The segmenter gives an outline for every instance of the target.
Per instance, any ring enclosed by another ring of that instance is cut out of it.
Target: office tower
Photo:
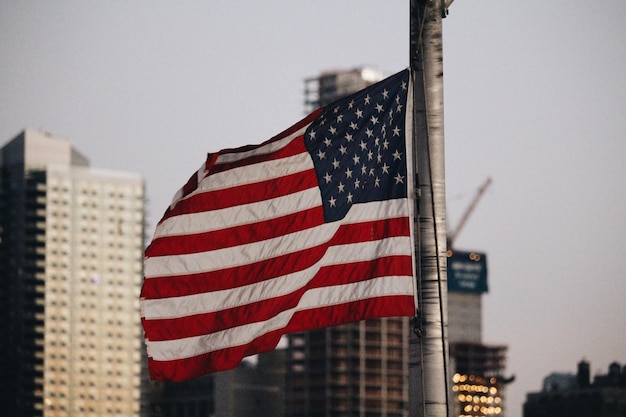
[[[34,130],[25,130],[0,149],[0,296],[1,330],[0,358],[2,365],[0,392],[3,414],[14,416],[139,416],[140,408],[143,348],[138,299],[142,277],[144,230],[144,183],[138,175],[91,169],[87,159],[68,142]]]

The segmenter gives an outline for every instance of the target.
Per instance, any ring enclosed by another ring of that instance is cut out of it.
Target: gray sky
[[[489,176],[494,180],[458,239],[456,248],[485,251],[488,255],[490,291],[484,298],[484,343],[509,345],[508,373],[518,377],[508,390],[508,417],[519,417],[526,392],[539,390],[544,376],[554,371],[575,371],[578,360],[590,360],[592,372],[606,373],[610,361],[626,362],[626,117],[626,25],[626,1],[618,0],[581,1],[455,0],[444,23],[446,166],[449,225],[455,226],[480,184]],[[303,117],[303,79],[325,70],[370,65],[392,74],[408,66],[408,1],[309,0],[305,1],[116,1],[104,2],[3,0],[0,4],[0,143],[4,143],[28,126],[71,140],[91,161],[92,167],[137,172],[145,177],[150,204],[150,234],[173,194],[202,163],[207,151],[264,141]]]

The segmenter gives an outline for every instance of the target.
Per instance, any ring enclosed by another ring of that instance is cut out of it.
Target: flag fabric
[[[141,295],[141,311],[147,348],[150,375],[153,380],[179,381],[236,367],[244,357],[274,349],[284,334],[372,318],[415,315],[416,293],[413,232],[413,168],[412,163],[409,70],[404,70],[378,83],[316,111],[282,133],[260,145],[220,151],[208,155],[205,162],[178,193],[157,226],[152,242],[145,251],[144,280]]]

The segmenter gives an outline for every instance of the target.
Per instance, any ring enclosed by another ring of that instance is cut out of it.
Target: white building
[[[52,137],[41,132],[25,130],[0,149],[0,288],[3,341],[0,346],[2,407],[11,415],[58,416],[139,416],[140,410],[143,347],[139,308],[139,294],[142,278],[144,231],[144,184],[139,175],[91,169],[87,159],[74,149],[69,141]]]

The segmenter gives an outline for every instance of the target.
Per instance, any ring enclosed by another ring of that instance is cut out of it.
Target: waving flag
[[[274,349],[284,334],[372,318],[414,315],[416,308],[412,227],[414,205],[410,123],[409,74],[408,69],[314,112],[290,128],[263,144],[213,153],[176,196],[156,228],[155,235],[145,254],[145,275],[141,296],[142,318],[148,352],[150,375],[153,380],[179,381],[235,367],[246,356]]]

